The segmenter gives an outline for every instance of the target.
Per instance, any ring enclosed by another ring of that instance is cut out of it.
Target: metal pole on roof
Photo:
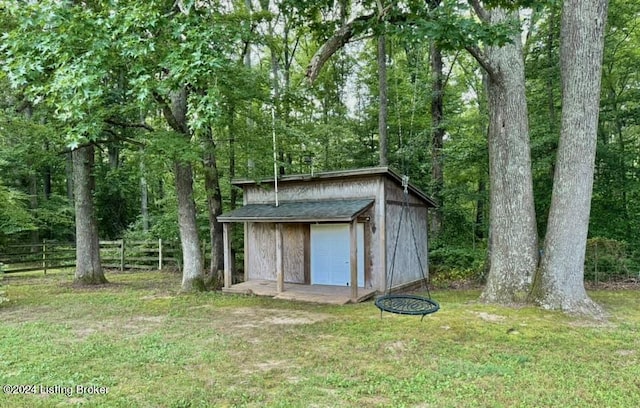
[[[275,100],[271,107],[272,121],[272,130],[273,152],[273,158],[274,176],[275,198],[275,206],[277,207],[279,206],[278,197],[278,189],[277,154],[276,132],[275,125]]]

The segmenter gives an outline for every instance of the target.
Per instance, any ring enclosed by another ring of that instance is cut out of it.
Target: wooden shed
[[[233,185],[243,188],[244,206],[219,216],[218,220],[223,223],[225,247],[224,292],[249,293],[292,299],[329,303],[358,302],[385,291],[393,253],[397,240],[392,289],[399,289],[422,280],[421,262],[424,273],[428,274],[428,209],[436,204],[410,182],[405,195],[401,175],[386,166],[343,171],[322,172],[311,175],[288,175],[277,179],[278,205],[276,206],[275,183],[273,179],[258,182],[250,180],[234,180]],[[231,222],[244,223],[244,283],[232,284],[232,263],[230,257],[230,227]],[[405,209],[403,225],[398,229],[403,204]]]

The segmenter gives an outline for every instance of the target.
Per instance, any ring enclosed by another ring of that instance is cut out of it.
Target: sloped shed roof
[[[272,204],[248,204],[235,210],[228,212],[217,217],[219,222],[293,222],[300,223],[323,222],[350,222],[365,211],[373,204],[374,200],[370,199],[358,199],[356,200],[327,200],[296,202],[281,202],[277,207]]]

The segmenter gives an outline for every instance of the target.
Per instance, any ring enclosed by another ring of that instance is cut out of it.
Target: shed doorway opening
[[[310,244],[311,252],[310,256],[311,278],[311,284],[342,286],[350,286],[350,237],[349,224],[342,223],[340,224],[311,224],[310,229]],[[365,275],[364,223],[357,223],[357,281],[358,287],[365,287]]]

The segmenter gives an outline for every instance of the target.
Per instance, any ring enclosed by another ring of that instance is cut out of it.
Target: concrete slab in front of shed
[[[278,293],[275,281],[261,280],[253,280],[233,285],[229,288],[223,288],[223,293],[250,294],[271,297],[278,299],[291,300],[314,303],[329,304],[339,304],[356,303],[364,301],[374,296],[377,291],[358,287],[358,297],[355,303],[351,301],[351,288],[347,286],[313,285],[289,283],[285,283],[284,292]]]

